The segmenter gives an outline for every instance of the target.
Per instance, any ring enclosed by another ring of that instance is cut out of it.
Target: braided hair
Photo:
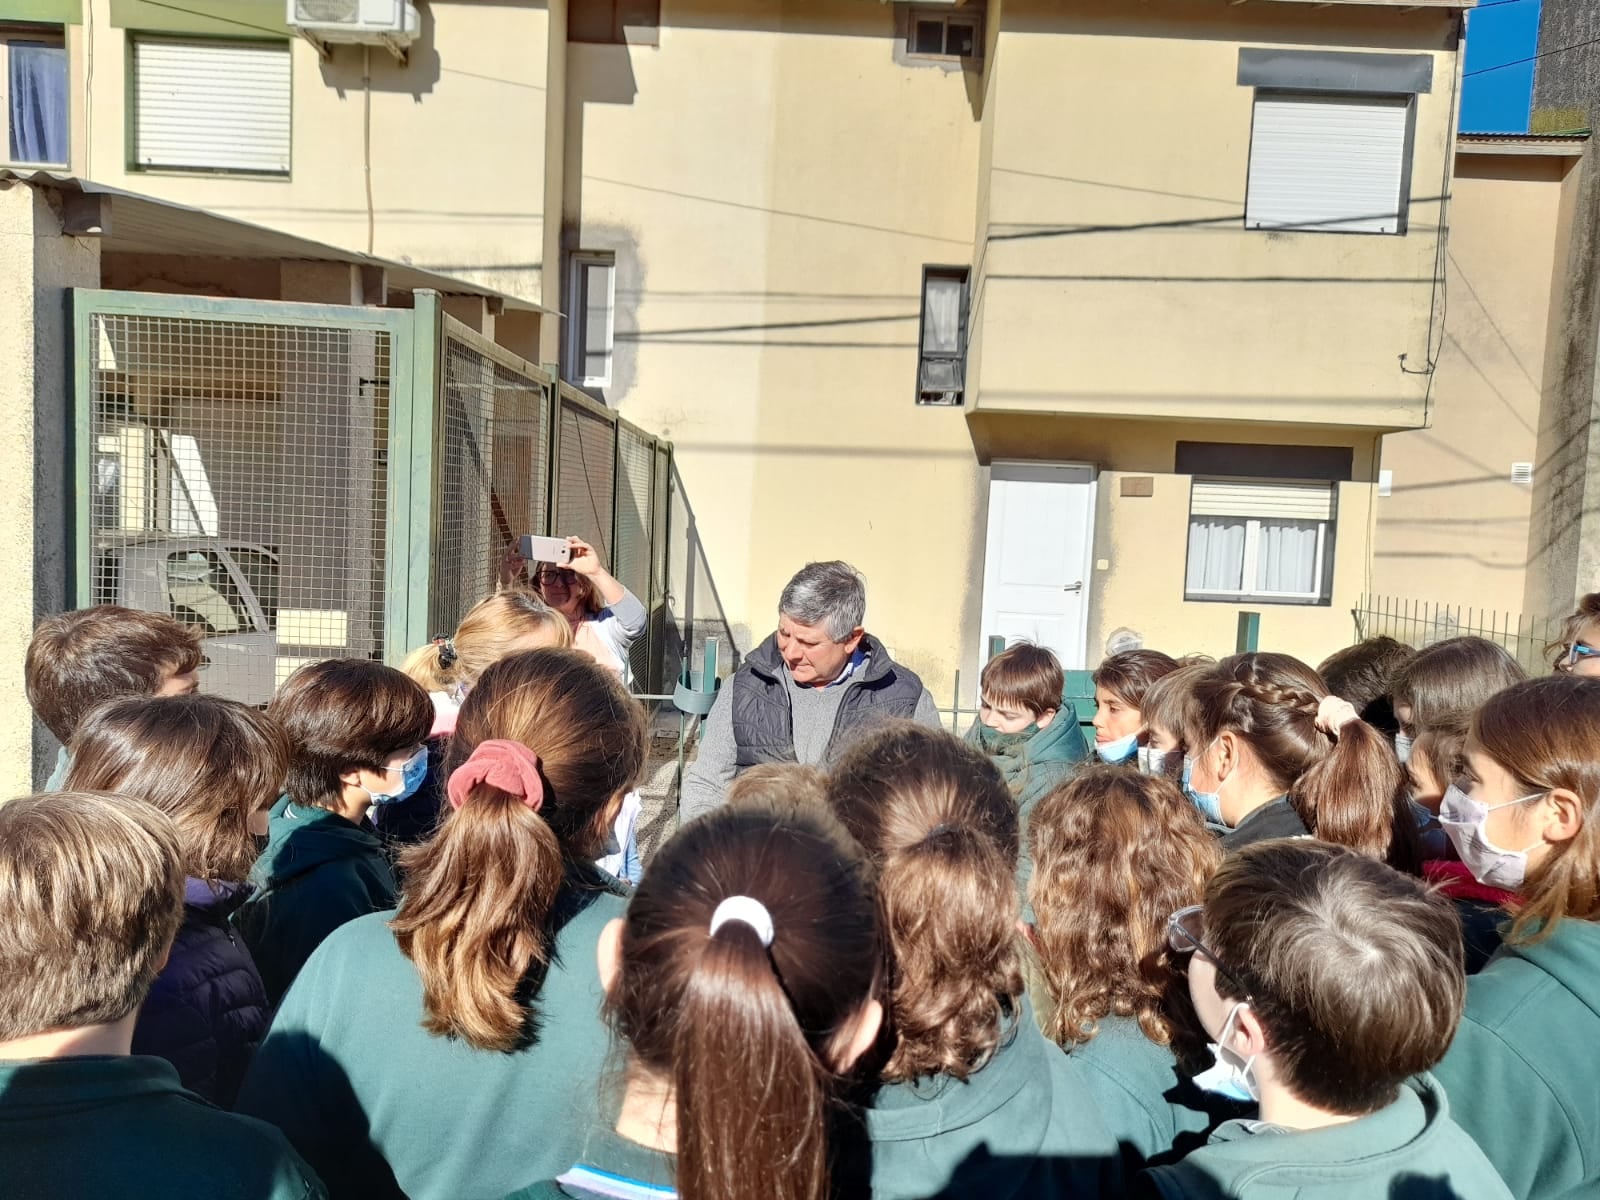
[[[1384,737],[1364,722],[1353,721],[1340,729],[1337,739],[1316,725],[1320,703],[1330,692],[1312,667],[1288,655],[1265,652],[1230,656],[1194,687],[1206,744],[1228,731],[1245,741],[1264,774],[1285,794],[1308,830],[1319,839],[1344,845],[1412,873],[1420,871],[1421,853],[1414,819],[1411,815],[1405,775]]]

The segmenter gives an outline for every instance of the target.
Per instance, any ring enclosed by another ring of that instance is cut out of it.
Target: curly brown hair
[[[1167,918],[1178,909],[1201,902],[1208,882],[1223,857],[1193,804],[1168,780],[1103,766],[1085,771],[1044,797],[1029,821],[1029,844],[1035,866],[1028,893],[1035,915],[1034,939],[1055,1006],[1044,1027],[1049,1037],[1066,1048],[1093,1039],[1100,1021],[1111,1015],[1136,1018],[1145,1036],[1158,1045],[1170,1045],[1174,1030],[1168,1013],[1186,996],[1181,964],[1174,962],[1166,935]]]
[[[885,721],[852,745],[828,777],[829,805],[874,864],[891,962],[890,1016],[896,1044],[882,1078],[893,1082],[947,1074],[963,1081],[989,1061],[1004,1038],[1024,990],[1017,923],[1019,900],[1015,877],[1019,846],[1017,807],[991,760],[953,735],[904,721]]]

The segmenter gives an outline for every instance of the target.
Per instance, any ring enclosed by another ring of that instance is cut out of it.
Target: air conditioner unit
[[[407,48],[419,36],[420,18],[416,6],[408,0],[287,0],[287,23],[306,37],[326,56],[333,44],[384,45],[403,62]]]

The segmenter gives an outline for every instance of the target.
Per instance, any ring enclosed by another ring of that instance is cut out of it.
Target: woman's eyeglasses
[[[1592,646],[1582,641],[1575,641],[1570,644],[1564,663],[1565,669],[1570,671],[1580,662],[1600,656],[1600,649]]]
[[[1184,907],[1172,914],[1168,922],[1167,935],[1169,946],[1175,953],[1184,954],[1197,953],[1205,957],[1219,973],[1227,978],[1242,995],[1248,997],[1251,990],[1244,985],[1236,974],[1228,969],[1202,939],[1204,907],[1200,905]]]

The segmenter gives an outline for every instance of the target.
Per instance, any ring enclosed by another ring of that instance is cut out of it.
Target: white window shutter
[[[241,43],[140,39],[134,42],[135,102],[135,162],[141,167],[216,170],[279,174],[289,173],[291,137],[291,57],[288,43]]]
[[[1196,479],[1194,483],[1191,498],[1191,515],[1281,520],[1328,521],[1332,516],[1332,485],[1323,482],[1303,483],[1253,483]]]
[[[1248,228],[1387,233],[1398,233],[1401,227],[1401,199],[1409,108],[1407,97],[1283,95],[1262,92],[1255,100],[1245,222]]]

